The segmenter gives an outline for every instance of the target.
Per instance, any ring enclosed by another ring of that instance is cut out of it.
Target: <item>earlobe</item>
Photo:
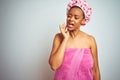
[[[85,25],[86,20],[84,18],[81,23],[83,25]]]

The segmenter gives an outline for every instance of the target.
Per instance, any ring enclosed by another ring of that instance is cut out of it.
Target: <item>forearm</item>
[[[64,52],[66,47],[67,41],[67,39],[64,39],[59,47],[56,52],[52,55],[51,54],[50,62],[51,68],[54,70],[58,69],[61,65],[64,57]]]
[[[99,70],[96,70],[94,74],[94,79],[92,80],[101,80],[101,78]]]

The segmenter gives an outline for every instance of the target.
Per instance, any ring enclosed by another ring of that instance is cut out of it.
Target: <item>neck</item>
[[[78,28],[77,30],[71,31],[70,30],[70,35],[73,39],[74,38],[79,34],[80,30]]]

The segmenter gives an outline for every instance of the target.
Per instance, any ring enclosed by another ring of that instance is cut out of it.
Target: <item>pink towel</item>
[[[88,48],[80,48],[82,49],[78,48],[68,48],[65,50],[65,54],[63,62],[61,66],[56,70],[54,80],[93,80],[93,75],[92,71],[93,65],[93,60],[91,52],[92,51]]]

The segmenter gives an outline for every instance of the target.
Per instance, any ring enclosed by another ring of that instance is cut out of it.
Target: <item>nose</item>
[[[70,19],[71,21],[75,19],[74,18],[73,15]]]

